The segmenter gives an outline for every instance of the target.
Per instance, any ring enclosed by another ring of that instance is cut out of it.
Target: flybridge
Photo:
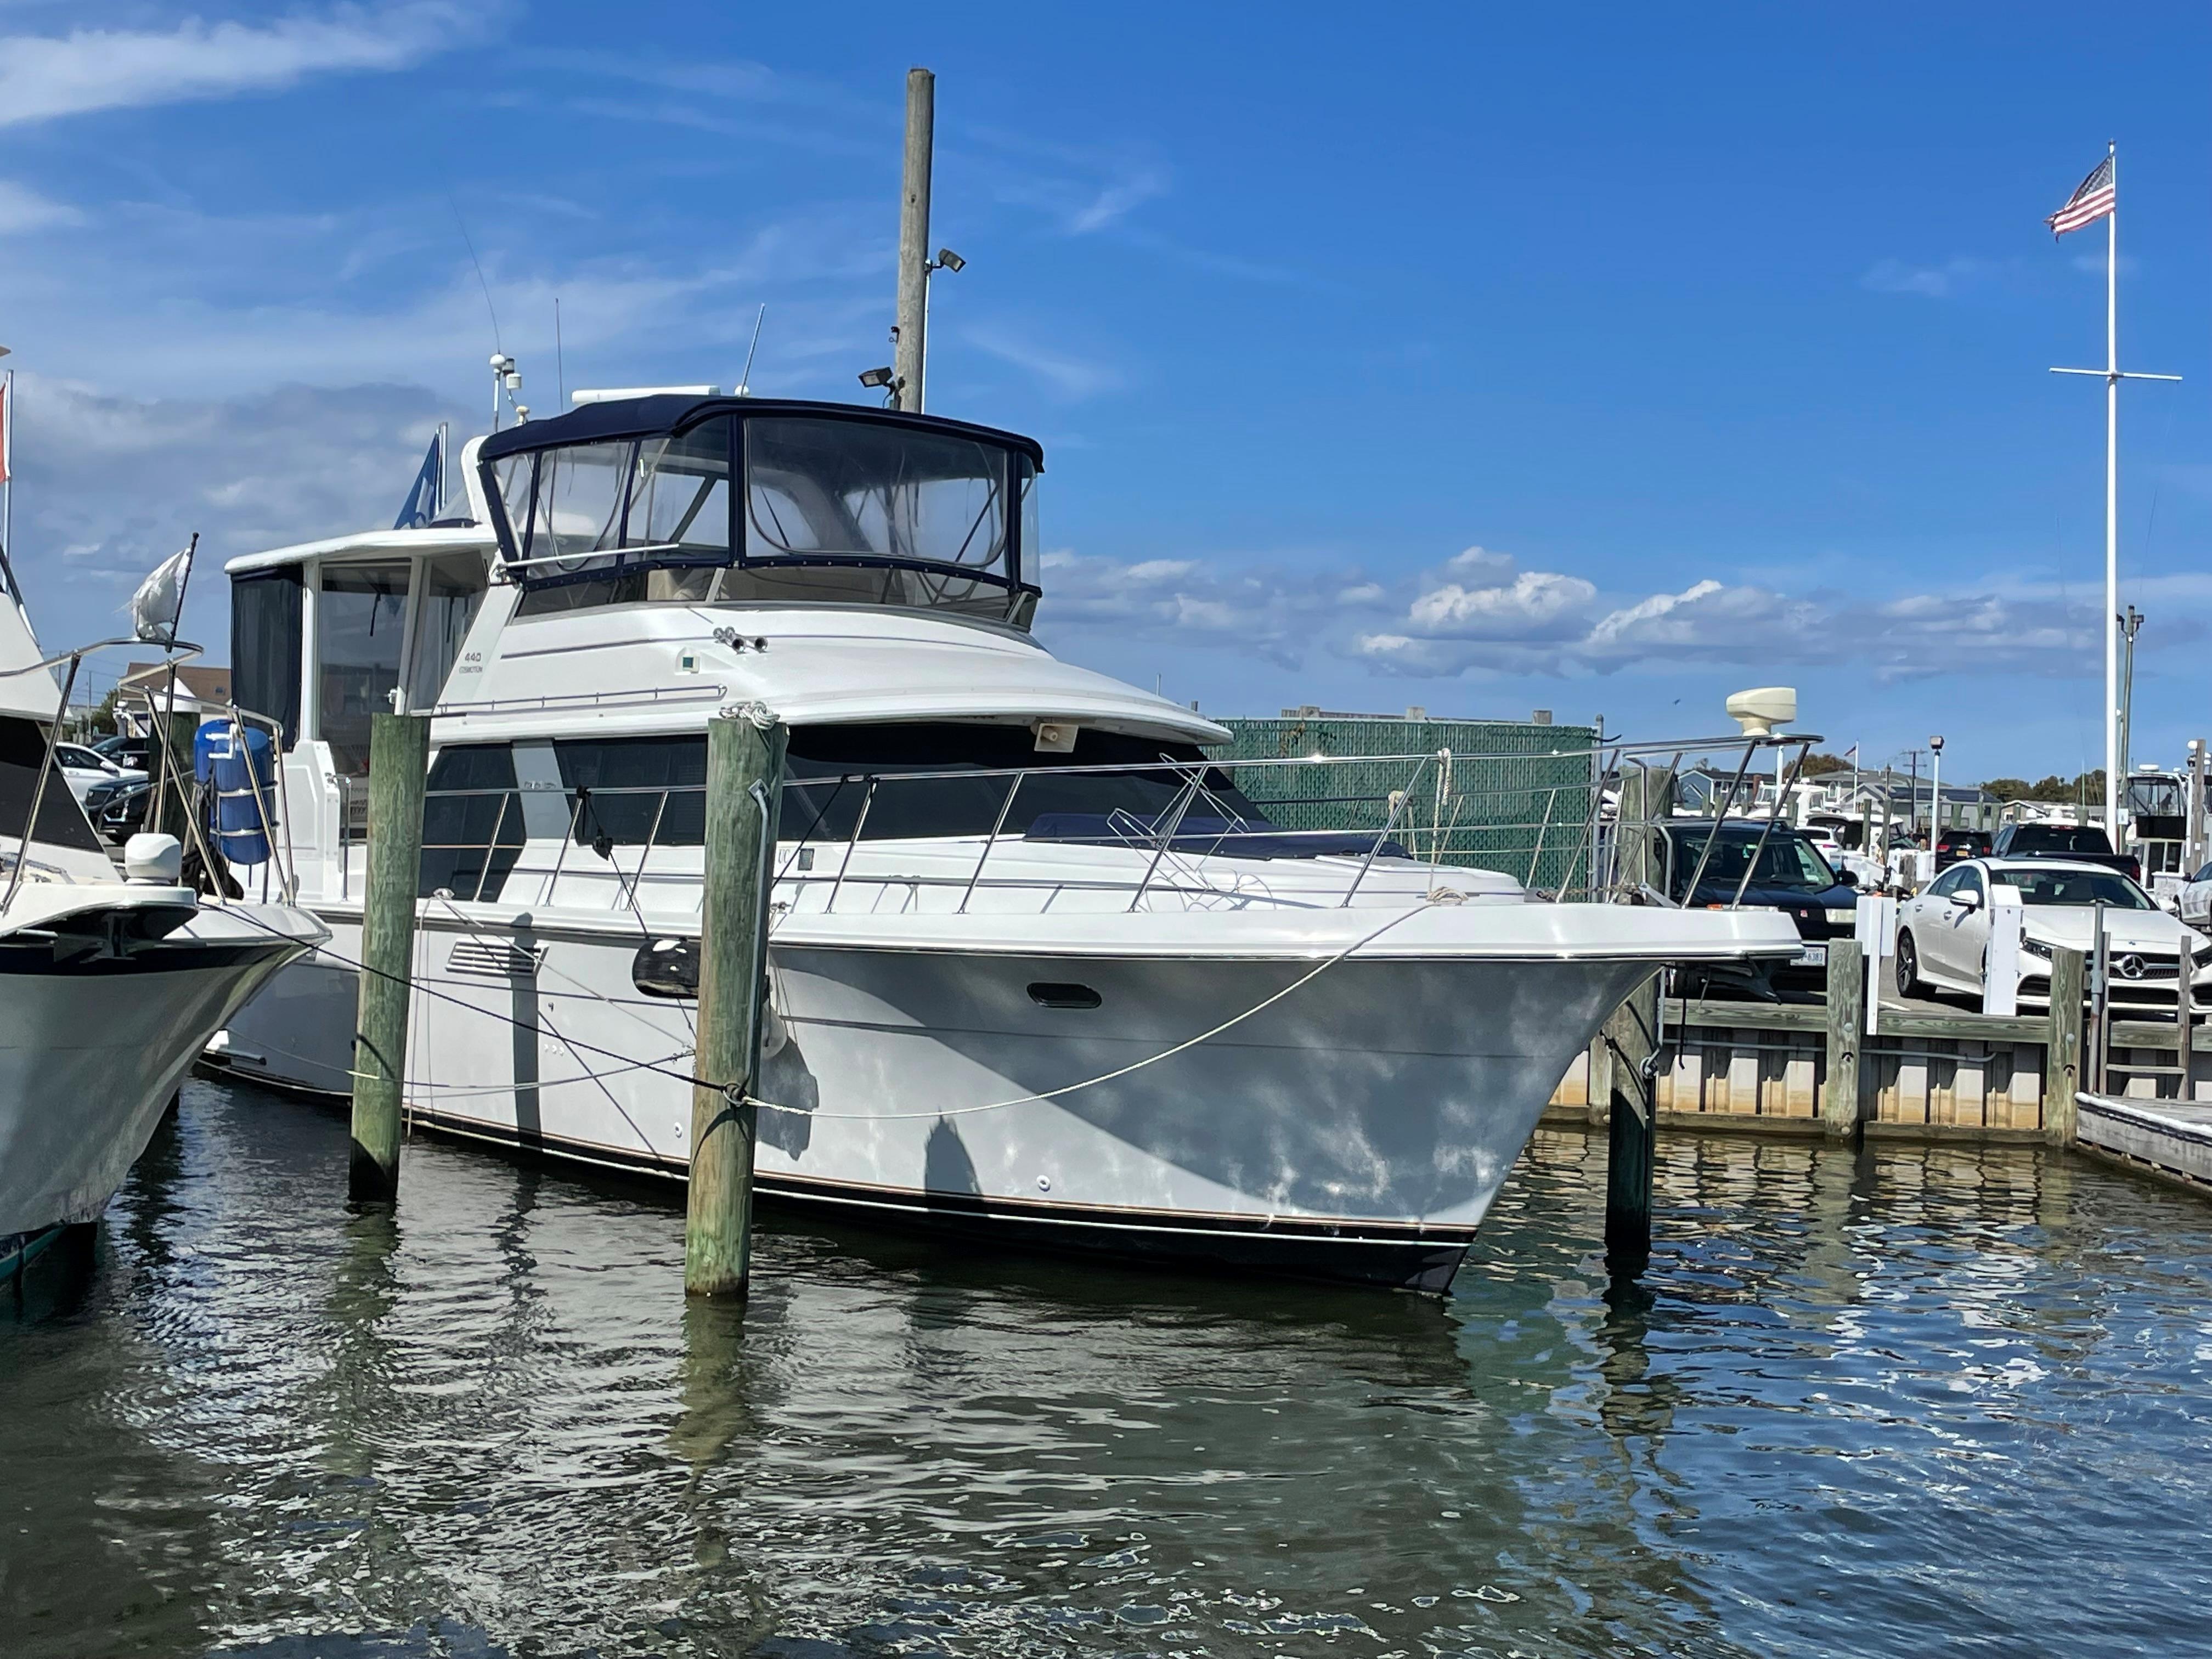
[[[525,590],[517,617],[634,601],[872,603],[948,610],[1026,627],[1039,592],[1032,578],[1037,555],[1035,483],[1043,457],[1035,441],[998,429],[931,416],[834,404],[680,393],[594,401],[557,418],[500,431],[483,441],[477,457],[507,576]]]

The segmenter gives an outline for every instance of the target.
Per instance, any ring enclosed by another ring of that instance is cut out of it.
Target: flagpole
[[[12,560],[14,547],[12,534],[12,502],[13,475],[16,466],[15,443],[15,399],[13,368],[5,373],[4,392],[0,392],[0,417],[4,419],[4,431],[0,431],[0,459],[5,459],[6,481],[0,484],[0,563],[9,570],[9,586],[13,589]]]
[[[2119,799],[2118,709],[2118,653],[2116,621],[2118,611],[2118,396],[2120,377],[2117,349],[2117,143],[2108,143],[2108,158],[2112,170],[2113,206],[2106,216],[2108,235],[2107,265],[2107,459],[2106,489],[2105,692],[2105,821],[2106,834],[2115,852],[2122,850],[2118,805]]]
[[[2119,702],[2118,548],[2118,397],[2120,382],[2126,380],[2179,380],[2178,375],[2122,371],[2118,366],[2117,331],[2117,145],[2108,142],[2107,159],[2077,190],[2063,209],[2045,222],[2060,236],[2102,217],[2107,223],[2107,361],[2105,369],[2054,368],[2053,373],[2101,376],[2107,386],[2105,576],[2104,823],[2116,852],[2120,848]],[[2086,216],[2069,222],[2069,212]]]

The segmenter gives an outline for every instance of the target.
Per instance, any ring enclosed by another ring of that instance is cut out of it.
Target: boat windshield
[[[520,448],[487,463],[492,489],[504,512],[508,571],[526,590],[520,616],[641,600],[702,602],[793,599],[949,608],[1026,623],[1037,590],[1023,580],[1024,552],[1035,566],[1035,459],[1018,441],[957,425],[820,406],[758,405],[684,420],[678,429]]]

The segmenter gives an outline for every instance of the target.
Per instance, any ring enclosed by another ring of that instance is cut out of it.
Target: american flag
[[[2109,154],[2083,181],[2060,210],[2045,220],[2056,236],[2076,230],[2112,213],[2117,202],[2113,158]]]

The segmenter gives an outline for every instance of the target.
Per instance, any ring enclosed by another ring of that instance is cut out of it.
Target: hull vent
[[[447,971],[460,976],[513,981],[535,978],[544,955],[544,947],[528,948],[509,943],[467,939],[454,943],[447,962]]]

